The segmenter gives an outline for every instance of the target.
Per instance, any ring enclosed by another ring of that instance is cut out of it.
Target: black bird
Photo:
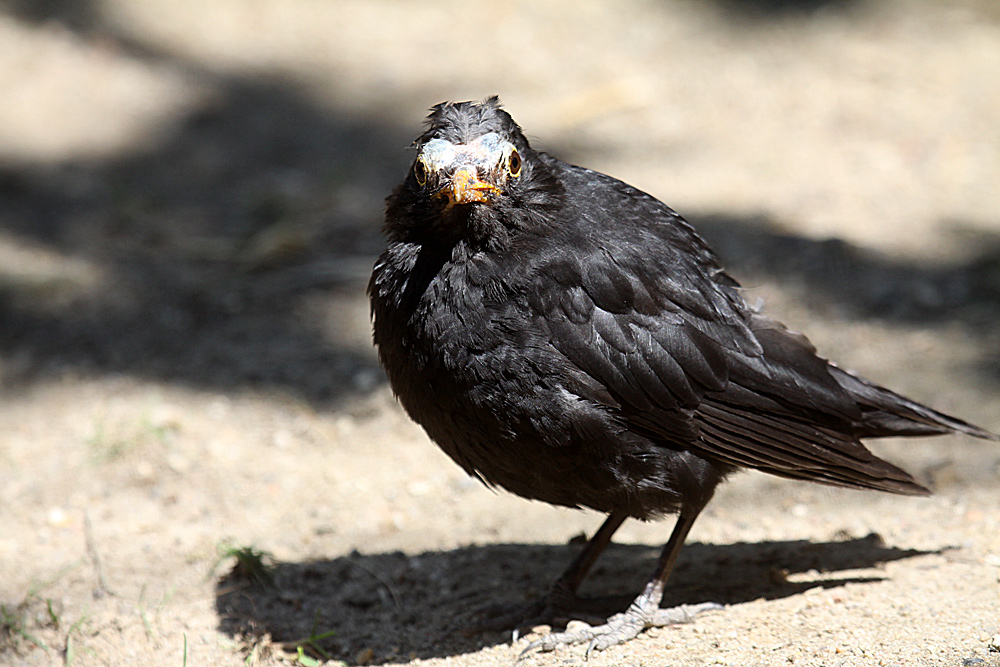
[[[588,630],[549,635],[528,648],[550,649],[559,644],[589,642],[588,652],[627,641],[647,627],[681,621],[715,604],[659,609],[664,586],[691,526],[721,481],[740,468],[752,468],[784,477],[910,495],[930,493],[907,473],[867,451],[861,438],[958,432],[994,440],[996,435],[908,399],[842,369],[818,355],[807,339],[749,306],[708,245],[683,218],[655,198],[607,175],[569,164],[533,149],[495,96],[480,103],[442,103],[432,108],[425,132],[415,141],[416,157],[405,180],[388,196],[384,230],[389,244],[376,263],[369,285],[375,344],[392,388],[407,412],[452,459],[483,482],[531,499],[607,513],[609,518],[549,593],[549,608],[574,604],[576,589],[621,522],[630,517],[646,520],[673,512],[679,516],[653,577],[627,610]]]

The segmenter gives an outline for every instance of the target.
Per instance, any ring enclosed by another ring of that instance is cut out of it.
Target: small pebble
[[[141,479],[148,480],[152,478],[156,472],[152,463],[147,460],[141,460],[136,464],[135,469],[136,473]]]
[[[65,527],[70,523],[70,519],[67,513],[62,508],[53,506],[48,509],[47,516],[47,523],[53,527]]]
[[[412,496],[417,497],[425,496],[429,494],[434,490],[434,486],[429,482],[422,480],[415,480],[408,483],[406,487],[407,492]]]

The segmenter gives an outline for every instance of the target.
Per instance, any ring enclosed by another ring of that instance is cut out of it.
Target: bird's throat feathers
[[[448,246],[459,244],[478,249],[499,251],[509,246],[512,236],[519,226],[518,219],[502,208],[487,204],[441,205],[413,198],[399,189],[388,199],[385,232],[390,241],[419,244],[432,243]]]
[[[522,230],[529,229],[538,231],[557,223],[557,213],[563,201],[564,188],[557,178],[542,164],[530,174],[531,182],[523,181],[517,193],[504,192],[492,197],[488,201],[460,204],[420,195],[405,183],[397,187],[387,200],[384,232],[391,241],[422,243],[433,240],[438,243],[450,244],[462,241],[474,248],[497,251],[505,249]]]

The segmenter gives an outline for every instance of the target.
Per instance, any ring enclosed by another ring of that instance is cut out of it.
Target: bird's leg
[[[546,599],[546,606],[551,609],[559,609],[572,610],[578,608],[579,603],[583,602],[577,595],[578,588],[589,572],[594,563],[610,542],[613,535],[628,516],[623,512],[612,512],[606,520],[577,556],[553,585]]]
[[[526,606],[520,606],[515,609],[504,607],[479,611],[488,619],[465,627],[462,633],[471,634],[485,630],[518,629],[549,623],[575,612],[605,612],[616,607],[603,600],[580,599],[577,595],[577,590],[597,559],[610,542],[612,536],[627,517],[627,513],[613,511],[563,573],[554,583],[546,596]]]
[[[715,603],[704,603],[664,609],[659,608],[666,582],[672,571],[685,540],[701,508],[687,508],[681,511],[671,535],[661,554],[656,571],[644,590],[631,604],[627,610],[611,617],[602,625],[577,630],[551,634],[533,642],[522,652],[522,656],[534,650],[549,651],[563,645],[571,645],[588,642],[587,655],[593,650],[601,650],[627,641],[635,637],[646,628],[663,626],[691,621],[698,613],[722,607]]]

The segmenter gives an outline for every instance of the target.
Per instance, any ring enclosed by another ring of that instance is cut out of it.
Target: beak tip
[[[468,170],[463,168],[455,172],[451,179],[450,186],[445,188],[444,192],[452,203],[459,204],[488,201],[491,196],[500,193],[499,188],[493,184],[480,179]]]

